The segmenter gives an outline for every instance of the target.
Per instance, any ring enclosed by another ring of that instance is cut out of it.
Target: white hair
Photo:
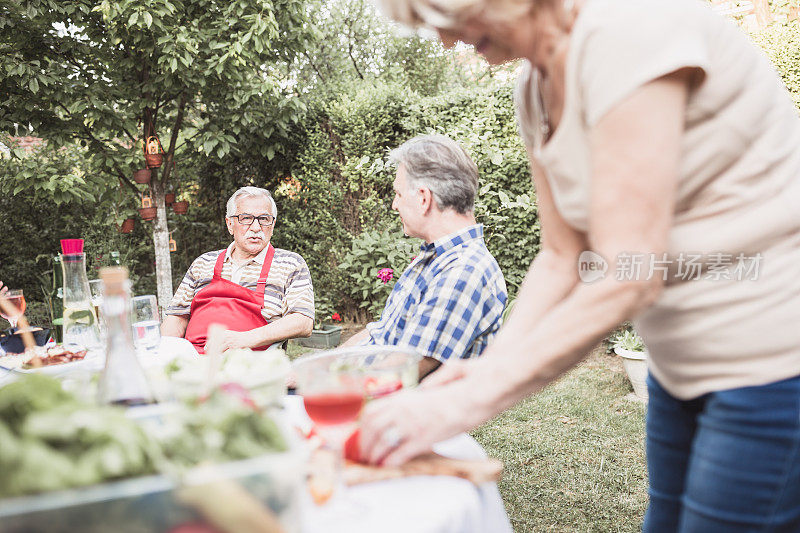
[[[238,200],[243,197],[262,197],[267,199],[271,206],[273,217],[277,218],[277,207],[273,197],[267,189],[250,186],[246,186],[240,188],[231,196],[226,205],[226,217],[230,217],[236,214]]]
[[[539,4],[552,4],[554,0],[371,0],[384,15],[400,23],[413,28],[419,27],[450,28],[458,27],[463,21],[472,16],[481,16],[490,20],[511,21],[524,14]]]

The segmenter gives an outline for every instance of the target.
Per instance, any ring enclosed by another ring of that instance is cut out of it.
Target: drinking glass
[[[18,319],[23,315],[26,308],[26,301],[23,294],[23,290],[19,289],[20,290],[10,290],[2,296],[15,308],[16,312],[10,314],[6,312],[7,311],[0,306],[0,315],[10,323],[12,329],[16,329]]]
[[[132,323],[134,335],[134,343],[137,349],[154,350],[158,348],[160,341],[160,323],[156,297],[153,295],[145,295],[132,298]]]
[[[91,297],[92,304],[95,309],[95,312],[98,318],[100,317],[101,313],[101,308],[103,300],[103,284],[102,280],[98,279],[89,280],[89,285]]]
[[[418,364],[421,357],[414,352],[394,347],[372,346],[357,346],[328,351],[296,359],[293,365],[296,378],[298,395],[302,395],[305,408],[317,431],[336,457],[336,463],[333,486],[341,490],[343,486],[342,469],[345,441],[353,432],[363,405],[369,399],[388,395],[402,388],[416,385],[418,378]],[[312,477],[320,474],[311,472]]]
[[[89,285],[92,305],[94,309],[101,335],[104,340],[106,333],[106,326],[101,311],[103,300],[103,282],[99,279],[95,279],[93,280],[89,280]]]

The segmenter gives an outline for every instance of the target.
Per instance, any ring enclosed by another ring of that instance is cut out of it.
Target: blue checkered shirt
[[[486,247],[483,237],[483,225],[472,225],[429,244],[421,245],[419,254],[396,282],[379,320],[366,325],[370,336],[363,344],[392,345],[409,347],[421,354],[443,362],[451,358],[479,357],[499,328],[507,296],[505,281],[498,264]]]

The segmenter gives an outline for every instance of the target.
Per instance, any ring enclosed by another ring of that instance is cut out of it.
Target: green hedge
[[[800,108],[800,28],[799,21],[795,20],[784,24],[777,23],[772,25],[752,36],[756,43],[762,47],[767,55],[776,67],[793,99],[796,105]]]
[[[531,208],[532,191],[528,162],[517,132],[512,103],[511,84],[479,90],[461,89],[434,97],[422,97],[399,86],[366,84],[334,100],[318,103],[306,119],[302,146],[289,168],[290,176],[301,184],[300,193],[279,187],[276,192],[281,211],[274,238],[276,243],[301,253],[309,263],[317,292],[333,302],[334,306],[351,315],[364,306],[354,295],[374,292],[370,286],[353,286],[354,277],[340,268],[351,249],[352,241],[364,232],[399,229],[397,214],[391,210],[393,170],[385,165],[389,151],[417,134],[436,132],[448,135],[464,145],[478,164],[483,193],[476,210],[479,221],[486,225],[489,248],[498,260],[512,291],[516,289],[539,246],[539,232],[535,209]],[[404,265],[400,262],[393,267],[400,272]],[[377,279],[361,283],[381,284]]]

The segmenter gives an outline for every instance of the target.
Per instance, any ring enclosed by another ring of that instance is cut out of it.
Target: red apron
[[[263,305],[266,282],[274,254],[274,247],[269,244],[255,292],[221,277],[226,252],[222,250],[216,263],[211,283],[199,291],[193,299],[190,310],[190,317],[185,336],[194,346],[200,354],[204,353],[208,327],[214,323],[220,324],[232,331],[248,331],[268,324],[261,312]],[[253,350],[265,350],[270,346],[262,346]]]

